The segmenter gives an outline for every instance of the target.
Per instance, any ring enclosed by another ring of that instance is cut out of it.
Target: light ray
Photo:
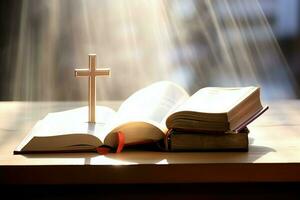
[[[99,80],[97,90],[99,100],[122,100],[138,89],[158,80],[171,80],[182,85],[191,93],[204,86],[234,86],[261,85],[264,98],[293,98],[298,88],[292,73],[282,53],[258,1],[236,0],[210,0],[200,1],[188,0],[184,1],[174,0],[122,0],[118,1],[74,0],[61,1],[57,0],[22,0],[19,38],[10,42],[18,43],[16,55],[8,59],[16,59],[16,66],[10,66],[15,69],[14,79],[9,90],[13,90],[13,100],[48,100],[86,100],[86,81],[76,81],[72,74],[75,67],[86,66],[87,54],[96,52],[98,60],[97,67],[106,66],[112,69],[111,79]]]

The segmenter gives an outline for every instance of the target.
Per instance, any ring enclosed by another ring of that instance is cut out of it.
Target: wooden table
[[[57,154],[13,155],[13,150],[26,135],[29,130],[35,123],[49,112],[59,111],[86,105],[82,102],[0,102],[0,183],[11,184],[95,184],[162,183],[217,183],[286,182],[300,182],[300,100],[287,100],[269,103],[270,109],[258,119],[249,126],[250,132],[250,147],[249,152],[212,152],[178,153],[129,151],[118,154],[110,154],[103,156],[93,153]],[[120,102],[98,102],[98,104],[107,105],[117,109]]]

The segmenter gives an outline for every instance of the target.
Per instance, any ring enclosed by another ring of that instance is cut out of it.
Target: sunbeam
[[[99,100],[123,100],[136,90],[158,80],[169,80],[182,84],[191,94],[204,86],[234,86],[257,85],[263,87],[262,91],[265,98],[293,98],[298,88],[294,79],[263,12],[258,1],[236,0],[207,0],[203,1],[155,0],[151,1],[143,0],[98,1],[94,0],[68,0],[64,1],[54,0],[23,0],[20,17],[20,28],[18,38],[9,42],[18,44],[15,55],[7,55],[12,59],[16,59],[15,66],[8,66],[14,69],[13,80],[9,87],[13,95],[12,100],[84,100],[86,96],[87,80],[76,81],[73,75],[73,70],[77,67],[86,67],[88,63],[87,53],[97,53],[97,65],[110,67],[113,75],[108,79],[99,78],[97,90]]]

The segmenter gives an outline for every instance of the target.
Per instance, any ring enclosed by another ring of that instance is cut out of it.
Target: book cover
[[[183,130],[170,130],[167,135],[165,144],[168,151],[248,151],[249,142],[248,137],[249,132],[248,128],[245,128],[238,133],[222,133],[218,132],[214,133],[191,132]]]

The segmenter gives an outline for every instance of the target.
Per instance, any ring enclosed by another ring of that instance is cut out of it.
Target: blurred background
[[[0,100],[43,101],[68,101],[87,100],[87,78],[75,79],[74,68],[88,68],[88,53],[97,53],[97,67],[110,67],[112,71],[111,77],[97,77],[97,100],[123,100],[135,91],[155,81],[164,80],[174,81],[182,86],[191,94],[205,86],[237,86],[256,85],[261,87],[264,99],[276,99],[299,98],[300,70],[300,46],[299,17],[300,5],[298,0],[150,0],[2,0],[0,6]]]

